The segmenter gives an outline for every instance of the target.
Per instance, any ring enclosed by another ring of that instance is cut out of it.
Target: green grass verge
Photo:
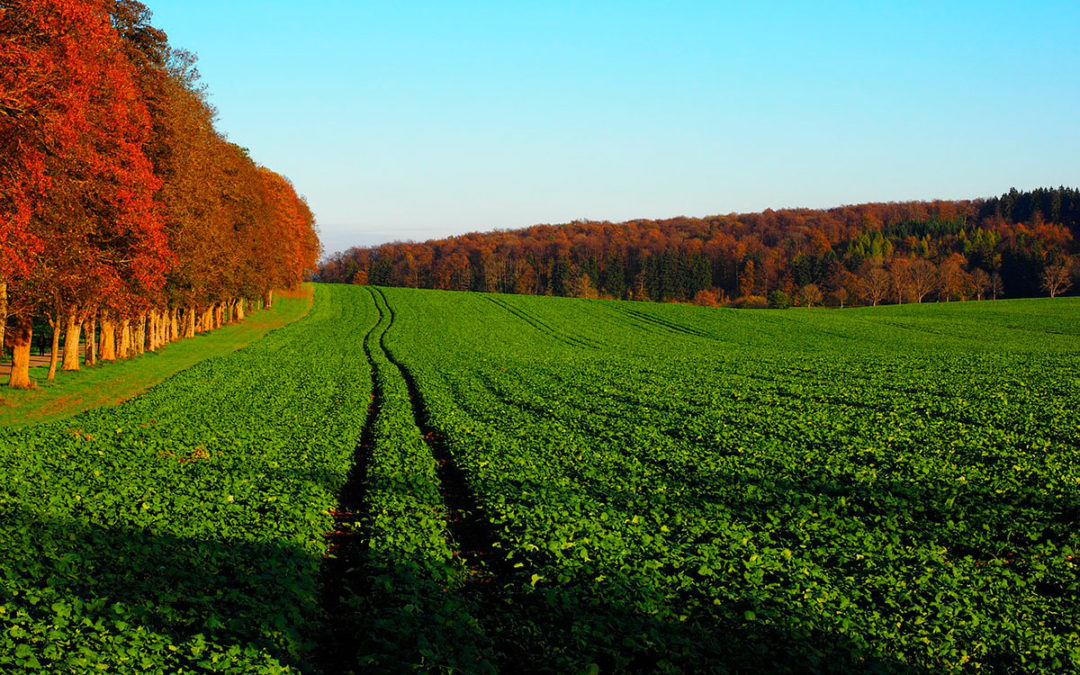
[[[173,375],[206,359],[231,353],[258,340],[271,331],[290,324],[308,313],[312,304],[312,286],[306,283],[298,294],[279,295],[272,309],[254,312],[242,322],[171,344],[159,352],[148,352],[138,358],[81,369],[76,372],[59,372],[54,382],[46,382],[47,367],[31,368],[31,376],[38,384],[33,390],[17,390],[0,386],[0,426],[21,426],[64,419],[93,408],[116,405],[141,394]]]

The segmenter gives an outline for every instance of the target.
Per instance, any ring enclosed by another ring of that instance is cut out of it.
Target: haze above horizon
[[[352,246],[585,219],[616,221],[916,199],[988,197],[1009,189],[1080,184],[1079,69],[1080,4],[1054,1],[1020,6],[1003,2],[915,2],[883,4],[786,2],[766,7],[711,2],[377,3],[334,0],[305,6],[273,1],[145,0],[174,45],[196,52],[223,130],[257,160],[289,176],[317,214],[326,253]]]

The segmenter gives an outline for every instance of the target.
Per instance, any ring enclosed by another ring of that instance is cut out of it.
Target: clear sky
[[[796,206],[824,207],[857,202],[990,196],[1008,189],[1080,184],[1080,1],[744,2],[608,1],[372,2],[353,0],[145,0],[174,45],[196,52],[223,130],[260,162],[291,178],[315,211],[328,253],[348,246],[581,219],[624,220],[639,217],[698,216]]]

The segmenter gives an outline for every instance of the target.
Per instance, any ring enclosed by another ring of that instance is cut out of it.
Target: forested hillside
[[[397,243],[347,250],[321,264],[318,276],[325,281],[460,290],[665,301],[695,301],[703,305],[735,300],[749,306],[800,304],[864,304],[1057,295],[1074,286],[1080,229],[1080,189],[1062,188],[1012,192],[986,200],[862,204],[825,210],[795,209],[709,217],[540,225],[519,230],[478,233],[421,243]]]
[[[82,334],[86,333],[85,362],[123,358],[244,316],[245,305],[270,303],[272,290],[294,286],[315,267],[320,248],[310,209],[287,179],[253,161],[247,152],[214,129],[215,114],[200,83],[193,56],[169,45],[166,35],[150,23],[150,10],[135,0],[14,0],[0,4],[0,355],[5,339],[13,351],[12,386],[29,386],[28,361],[34,327],[52,326],[54,361],[62,333],[65,352],[63,369],[78,369]]]

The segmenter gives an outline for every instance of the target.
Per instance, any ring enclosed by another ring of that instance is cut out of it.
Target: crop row
[[[204,362],[123,406],[86,413],[67,422],[0,432],[0,669],[274,672],[327,668],[331,649],[361,670],[545,671],[818,670],[1057,672],[1080,669],[1080,576],[1076,564],[1080,510],[1080,383],[1069,370],[1080,350],[1077,303],[1004,303],[990,307],[889,308],[833,314],[798,311],[752,314],[673,306],[319,286],[308,317],[233,355]],[[336,568],[323,559],[334,514],[363,546]],[[327,616],[326,599],[338,593],[345,600]],[[348,494],[359,495],[347,508],[329,509]],[[326,619],[346,622],[328,633]]]
[[[554,671],[589,667],[682,670],[696,668],[943,670],[982,667],[1004,672],[1056,672],[1080,668],[1080,577],[1075,560],[1080,543],[1075,524],[1080,516],[1080,385],[1069,373],[1080,346],[1075,334],[1077,305],[987,308],[890,308],[829,315],[795,311],[753,316],[696,308],[634,305],[537,298],[467,296],[394,290],[385,291],[399,318],[387,337],[389,350],[413,372],[433,424],[443,432],[481,502],[515,571],[506,584],[507,603],[484,624],[504,665],[530,657]]]
[[[307,317],[234,354],[202,362],[125,405],[88,412],[64,422],[0,432],[0,658],[1,670],[181,672],[185,671],[268,672],[303,669],[322,623],[317,582],[332,505],[345,480],[364,421],[370,379],[360,342],[377,314],[348,289],[317,287],[315,305]]]
[[[383,342],[393,317],[381,294],[371,291],[380,321],[369,338],[369,351],[382,403],[373,422],[375,440],[365,480],[365,521],[357,524],[368,540],[365,564],[366,585],[351,596],[349,603],[355,616],[359,618],[356,646],[360,668],[388,671],[434,666],[481,672],[486,662],[484,633],[474,616],[473,604],[460,592],[467,573],[449,529],[447,507],[442,496],[436,461],[416,422],[416,413],[406,380],[384,351]]]

